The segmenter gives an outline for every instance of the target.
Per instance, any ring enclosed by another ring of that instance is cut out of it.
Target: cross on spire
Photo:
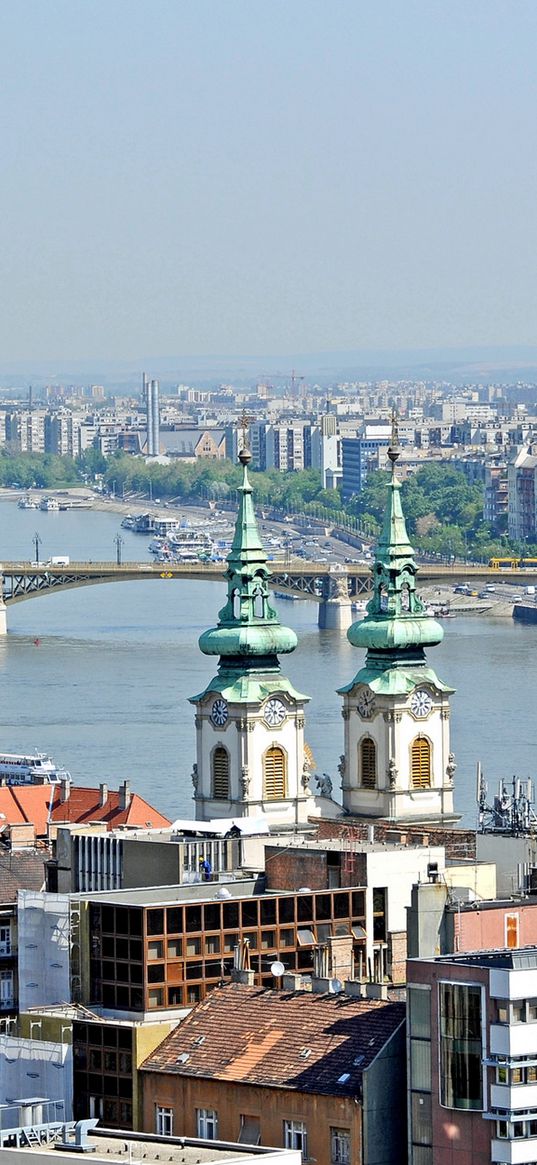
[[[243,465],[247,461],[251,461],[251,452],[249,447],[248,432],[250,424],[256,419],[252,416],[249,416],[244,408],[238,423],[238,427],[242,435],[241,449],[239,451],[239,459]]]
[[[396,412],[395,406],[392,410],[391,423],[391,439],[387,454],[393,468],[395,468],[395,462],[399,459],[401,452],[401,448],[399,438],[397,410]]]

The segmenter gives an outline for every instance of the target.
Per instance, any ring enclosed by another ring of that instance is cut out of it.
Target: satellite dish
[[[343,991],[343,983],[338,978],[334,978],[330,980],[330,988],[333,993],[339,993]]]
[[[270,968],[271,974],[276,978],[281,977],[285,972],[285,967],[283,963],[279,961],[275,961]]]

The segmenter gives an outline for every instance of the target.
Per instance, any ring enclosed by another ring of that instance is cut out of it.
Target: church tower
[[[198,643],[203,654],[220,657],[218,672],[202,693],[190,699],[196,708],[197,747],[193,778],[197,820],[245,816],[265,817],[269,825],[286,828],[305,823],[316,804],[309,788],[309,756],[304,744],[304,707],[309,698],[299,693],[281,673],[278,655],[294,651],[298,640],[293,630],[282,626],[270,602],[269,587],[270,572],[257,525],[247,468],[252,456],[246,445],[239,454],[243,475],[235,532],[227,564],[227,602],[220,612],[218,626],[202,634]]]
[[[384,522],[373,564],[373,592],[364,621],[352,625],[347,634],[352,645],[367,650],[365,663],[350,684],[339,690],[344,702],[345,749],[341,767],[344,809],[355,815],[404,823],[413,821],[438,822],[453,820],[453,779],[456,766],[450,748],[449,697],[454,691],[442,682],[426,661],[425,649],[441,643],[444,630],[428,613],[416,590],[416,564],[408,536],[400,498],[401,485],[395,472],[400,451],[395,417],[388,456],[392,467]]]

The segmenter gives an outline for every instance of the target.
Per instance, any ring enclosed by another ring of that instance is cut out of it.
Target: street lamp
[[[124,540],[118,532],[114,538],[114,542],[116,546],[116,557],[117,565],[120,566],[122,559],[122,547],[124,544]]]
[[[33,539],[35,548],[35,558],[34,560],[36,565],[39,565],[39,547],[42,542],[41,538],[38,532],[36,532]]]

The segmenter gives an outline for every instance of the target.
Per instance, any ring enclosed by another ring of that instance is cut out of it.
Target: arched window
[[[287,788],[286,757],[282,748],[274,745],[265,752],[263,763],[263,795],[265,800],[280,800],[286,798]]]
[[[418,736],[413,741],[411,747],[411,784],[413,788],[418,789],[431,787],[431,770],[432,750],[430,741],[426,737]]]
[[[238,589],[234,589],[232,592],[232,611],[234,619],[239,619],[241,612],[240,593]]]
[[[359,746],[360,760],[360,768],[361,784],[363,788],[370,789],[374,789],[377,783],[376,762],[376,746],[373,740],[369,737],[364,737],[361,741]]]
[[[256,587],[253,593],[253,609],[254,617],[263,618],[264,616],[264,598],[263,593],[260,587]]]
[[[229,755],[225,747],[219,745],[214,749],[212,757],[212,798],[219,800],[229,800],[230,791],[229,788]]]

